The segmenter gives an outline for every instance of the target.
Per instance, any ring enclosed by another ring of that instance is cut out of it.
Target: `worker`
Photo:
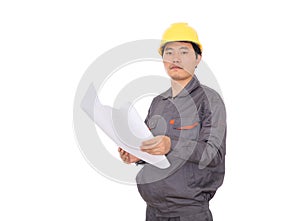
[[[200,83],[195,74],[195,70],[202,58],[202,47],[196,31],[186,23],[175,23],[168,28],[163,35],[158,52],[162,56],[164,67],[170,79],[171,87],[166,91],[154,98],[149,109],[145,122],[153,134],[154,138],[144,141],[140,147],[142,151],[155,155],[166,155],[171,165],[168,169],[160,169],[139,159],[120,148],[119,153],[122,160],[126,163],[144,164],[136,178],[138,190],[147,204],[146,213],[146,221],[209,221],[213,220],[209,206],[209,202],[223,182],[225,171],[226,129],[226,116],[225,107],[222,99],[216,91]]]

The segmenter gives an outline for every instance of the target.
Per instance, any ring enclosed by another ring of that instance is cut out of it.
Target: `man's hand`
[[[138,162],[140,159],[129,153],[125,151],[119,147],[118,149],[119,155],[120,153],[120,158],[122,159],[124,163],[128,164]]]
[[[140,147],[142,151],[146,152],[150,154],[157,155],[164,155],[168,153],[170,151],[171,147],[171,141],[169,137],[168,136],[164,136],[160,135],[162,136],[157,136],[153,138],[143,142],[141,147]]]

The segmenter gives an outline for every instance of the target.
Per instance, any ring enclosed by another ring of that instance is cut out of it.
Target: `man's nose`
[[[172,59],[172,62],[174,63],[178,63],[182,60],[180,60],[180,56],[179,53],[174,53],[174,55]]]

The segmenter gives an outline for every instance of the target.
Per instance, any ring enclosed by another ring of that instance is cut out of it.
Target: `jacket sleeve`
[[[212,167],[216,166],[224,160],[226,151],[226,113],[224,104],[220,96],[213,96],[209,101],[209,105],[203,111],[203,113],[199,113],[202,119],[201,126],[197,139],[190,139],[181,137],[177,138],[171,137],[171,151],[167,156],[179,158],[199,164],[199,168]]]

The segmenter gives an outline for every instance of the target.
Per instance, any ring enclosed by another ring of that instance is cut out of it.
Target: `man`
[[[145,164],[136,178],[140,194],[147,203],[146,221],[170,220],[191,221],[213,220],[209,207],[209,203],[218,188],[222,185],[225,172],[226,115],[223,101],[217,92],[199,83],[194,73],[202,57],[202,47],[198,39],[196,31],[185,23],[175,23],[169,28],[164,33],[159,50],[165,69],[171,80],[171,88],[153,99],[145,122],[153,134],[154,138],[143,142],[140,148],[147,153],[157,155],[166,155],[171,165],[168,169],[159,169],[149,164]],[[136,157],[119,148],[120,156],[125,163],[145,163]]]

